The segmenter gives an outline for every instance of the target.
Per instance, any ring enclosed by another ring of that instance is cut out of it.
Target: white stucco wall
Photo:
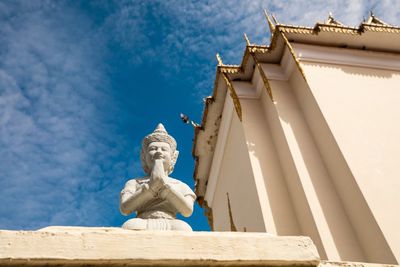
[[[368,68],[330,64],[304,62],[303,66],[307,76],[309,85],[330,130],[371,212],[373,217],[396,257],[400,259],[400,232],[397,228],[400,224],[400,217],[396,211],[400,202],[400,196],[399,192],[400,184],[399,176],[400,150],[400,127],[398,123],[400,119],[400,72],[368,67]]]

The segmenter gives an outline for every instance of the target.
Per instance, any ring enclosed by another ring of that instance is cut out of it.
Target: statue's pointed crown
[[[162,123],[159,123],[153,132],[144,137],[142,144],[142,147],[145,148],[152,142],[165,142],[169,144],[171,148],[172,151],[175,151],[177,146],[176,140],[170,135],[169,135],[164,126]]]
[[[153,132],[153,133],[157,133],[168,134],[163,124],[161,123],[159,123],[156,128]]]
[[[147,148],[148,145],[152,142],[165,142],[169,144],[171,148],[172,151],[175,151],[177,146],[176,140],[170,135],[169,135],[164,126],[162,123],[159,123],[153,132],[148,135],[143,139],[142,146],[143,148]]]

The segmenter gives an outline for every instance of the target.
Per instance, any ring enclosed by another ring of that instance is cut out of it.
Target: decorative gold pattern
[[[307,80],[304,72],[300,64],[300,62],[297,56],[296,55],[294,50],[290,43],[283,32],[281,32],[282,37],[288,48],[299,70],[302,76],[307,83]]]
[[[270,51],[270,48],[268,46],[256,45],[252,44],[252,45],[248,47],[249,52],[254,53],[259,52],[257,53],[262,53],[262,54],[266,53]]]
[[[239,65],[222,65],[221,67],[220,65],[220,70],[222,73],[233,74],[237,74],[241,72],[241,66]]]
[[[314,28],[308,27],[299,26],[289,25],[283,25],[279,24],[275,27],[279,30],[278,31],[286,33],[306,34],[315,34],[318,32],[314,31]]]
[[[369,24],[363,23],[359,26],[362,30],[363,31],[382,32],[387,33],[399,34],[400,32],[400,27],[394,26],[388,26]]]
[[[253,58],[255,63],[262,78],[264,86],[267,91],[268,94],[272,102],[273,101],[274,101],[272,93],[272,90],[268,80],[264,71],[263,70],[261,65],[254,54],[253,52],[252,54]]]
[[[367,21],[360,24],[359,27],[352,27],[344,25],[340,22],[333,18],[332,14],[330,14],[327,21],[323,23],[316,23],[314,27],[297,26],[293,25],[285,24],[276,24],[275,28],[279,28],[279,32],[280,31],[284,33],[307,34],[317,34],[322,31],[327,32],[343,33],[346,34],[359,35],[367,31],[382,32],[400,34],[400,27],[398,26],[389,25],[389,24],[376,17],[372,12]]]
[[[226,73],[222,73],[224,79],[230,92],[230,95],[233,101],[235,109],[240,121],[242,121],[242,114],[241,105],[238,97],[231,81]]]
[[[234,222],[232,212],[229,196],[229,193],[226,193],[227,197],[228,207],[228,211],[230,223],[230,230],[233,232],[237,232],[237,229]]]
[[[329,24],[322,23],[318,23],[314,26],[314,30],[317,34],[317,32],[328,32],[341,33],[355,35],[360,35],[361,33],[358,28],[355,28],[341,25]]]

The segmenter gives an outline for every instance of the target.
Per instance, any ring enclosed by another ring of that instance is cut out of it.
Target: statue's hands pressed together
[[[167,176],[165,173],[162,159],[156,159],[153,166],[152,170],[150,174],[150,181],[149,185],[152,190],[156,193],[158,193],[163,187],[166,183]]]

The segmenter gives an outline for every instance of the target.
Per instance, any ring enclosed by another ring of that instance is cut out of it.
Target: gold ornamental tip
[[[222,60],[219,54],[217,52],[216,57],[218,64],[218,66],[222,66],[223,64]]]
[[[246,42],[246,45],[249,46],[251,45],[248,37],[246,33],[244,33],[244,38]]]
[[[343,23],[342,23],[334,18],[333,14],[331,13],[333,12],[329,12],[328,14],[328,18],[325,22],[325,24],[329,24],[343,26]]]
[[[271,19],[271,18],[269,14],[266,9],[264,9],[264,13],[268,24],[271,35],[273,33],[275,29],[275,25]],[[272,16],[275,22],[276,24],[276,20],[275,17]]]
[[[372,24],[386,26],[390,26],[390,25],[382,20],[376,16],[375,15],[371,9],[370,14],[370,15],[366,23],[368,24]]]

